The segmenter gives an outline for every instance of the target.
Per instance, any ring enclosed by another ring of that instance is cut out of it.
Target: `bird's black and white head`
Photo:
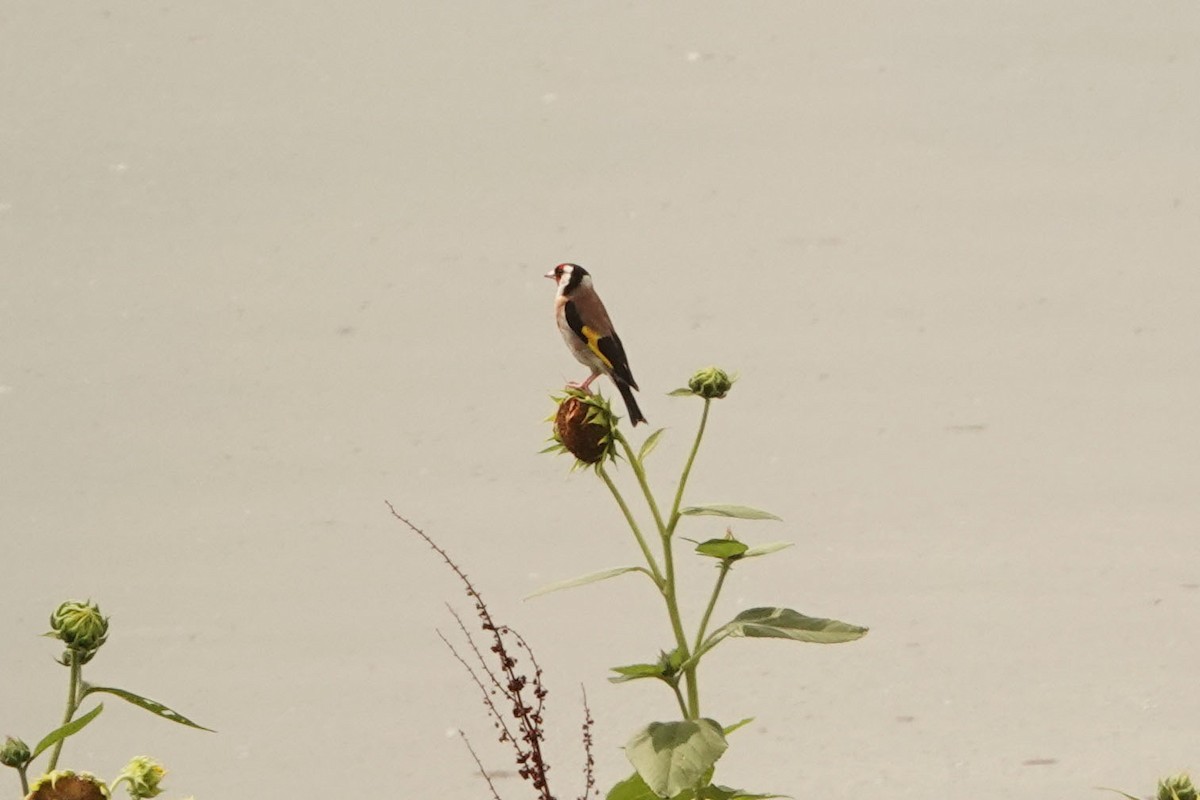
[[[544,276],[555,280],[559,290],[559,295],[569,295],[582,286],[590,286],[591,278],[587,270],[576,264],[564,263],[558,265]]]

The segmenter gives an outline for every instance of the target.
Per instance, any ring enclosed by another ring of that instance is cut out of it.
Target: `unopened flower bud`
[[[156,761],[146,756],[139,756],[132,759],[113,782],[114,789],[120,782],[126,782],[132,800],[142,800],[159,795],[163,790],[160,784],[166,772],[162,765]]]
[[[689,380],[688,388],[693,394],[708,399],[717,399],[724,398],[733,384],[733,379],[724,371],[714,366],[710,366],[697,371]]]
[[[108,618],[102,615],[97,605],[90,602],[69,601],[62,604],[50,617],[51,632],[46,635],[58,638],[66,644],[68,649],[60,663],[69,665],[77,660],[81,664],[87,663],[106,641],[108,629]]]
[[[45,774],[35,782],[25,800],[107,800],[111,797],[107,786],[92,774],[85,772],[76,773],[68,770],[62,770]]]
[[[9,736],[5,741],[3,747],[0,747],[0,764],[10,767],[17,768],[23,767],[30,759],[31,755],[30,749],[26,743],[20,739]]]
[[[1158,785],[1157,800],[1197,800],[1197,790],[1188,774],[1183,773],[1160,780]]]

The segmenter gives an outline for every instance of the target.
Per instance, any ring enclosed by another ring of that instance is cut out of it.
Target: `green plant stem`
[[[686,705],[682,694],[681,693],[677,682],[675,682],[670,684],[681,710],[681,714],[686,718],[688,714],[688,709]]]
[[[712,400],[705,398],[703,411],[694,442],[677,487],[670,515],[665,529],[662,534],[665,553],[670,554],[673,534],[680,518],[680,508],[685,488],[705,431]],[[700,710],[697,674],[698,663],[690,663],[690,654],[684,643],[680,647],[684,660],[684,676],[688,693],[688,719],[699,719]],[[668,608],[675,608],[675,619],[679,618],[674,596],[674,578],[673,559],[668,555],[665,563],[671,595],[668,599]],[[681,627],[677,631],[677,638],[684,636]]]
[[[626,438],[618,430],[617,438],[624,449],[659,531],[663,552],[663,582],[659,585],[664,598],[680,658],[685,662],[691,659],[677,599],[673,548],[670,529],[664,525],[658,506],[648,482],[645,472]],[[699,710],[698,688],[694,664],[683,671],[688,695],[685,716],[688,720],[698,718]],[[699,443],[697,439],[685,473],[685,479]],[[701,429],[702,434],[704,422],[702,418]]]
[[[713,611],[725,580],[732,566],[732,560],[723,559],[719,568],[719,574],[699,627],[692,653],[699,653]]]
[[[71,660],[68,696],[62,726],[70,723],[78,707],[78,692],[81,676],[80,653],[73,651],[69,651]],[[55,745],[49,761],[47,771],[53,771],[56,767],[59,756],[65,739],[60,739]]]
[[[641,550],[649,568],[653,579],[661,592],[664,591],[664,579],[657,562],[650,550],[633,515],[620,492],[604,468],[602,463],[597,463],[596,471],[609,489],[621,510]]]
[[[665,582],[663,588],[663,593],[681,661],[687,663],[691,658],[676,595],[676,582],[672,539],[664,532],[661,537],[664,557]],[[686,719],[697,719],[699,712],[699,703],[695,664],[684,669],[684,675],[687,691],[687,707],[685,713]]]
[[[705,431],[711,403],[711,399],[705,398],[701,419],[693,445],[679,482],[666,530],[666,536],[672,536],[680,516],[679,510],[686,485],[703,436]]]
[[[660,535],[664,535],[666,531],[657,503],[650,488],[642,465],[625,437],[617,431],[618,440],[623,447],[654,519]]]
[[[17,768],[22,788],[22,795],[26,797],[29,793],[29,788],[27,776],[27,765],[22,766]]]

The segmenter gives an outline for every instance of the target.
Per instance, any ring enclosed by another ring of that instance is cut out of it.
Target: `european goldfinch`
[[[632,425],[646,421],[632,393],[638,386],[632,375],[624,349],[602,302],[593,287],[591,276],[582,266],[566,263],[557,266],[544,276],[556,281],[558,287],[555,302],[555,310],[557,325],[569,349],[576,359],[591,370],[590,376],[580,384],[571,384],[585,391],[602,372],[612,380],[623,397]]]

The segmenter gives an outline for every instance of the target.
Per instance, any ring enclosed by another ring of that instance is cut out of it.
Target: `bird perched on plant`
[[[632,375],[624,349],[605,308],[594,288],[590,274],[582,266],[565,263],[557,266],[544,276],[555,280],[558,288],[555,301],[555,310],[557,325],[569,349],[576,359],[591,370],[590,376],[580,384],[570,384],[585,391],[602,372],[612,380],[623,397],[632,425],[646,421],[633,395],[638,386]]]

